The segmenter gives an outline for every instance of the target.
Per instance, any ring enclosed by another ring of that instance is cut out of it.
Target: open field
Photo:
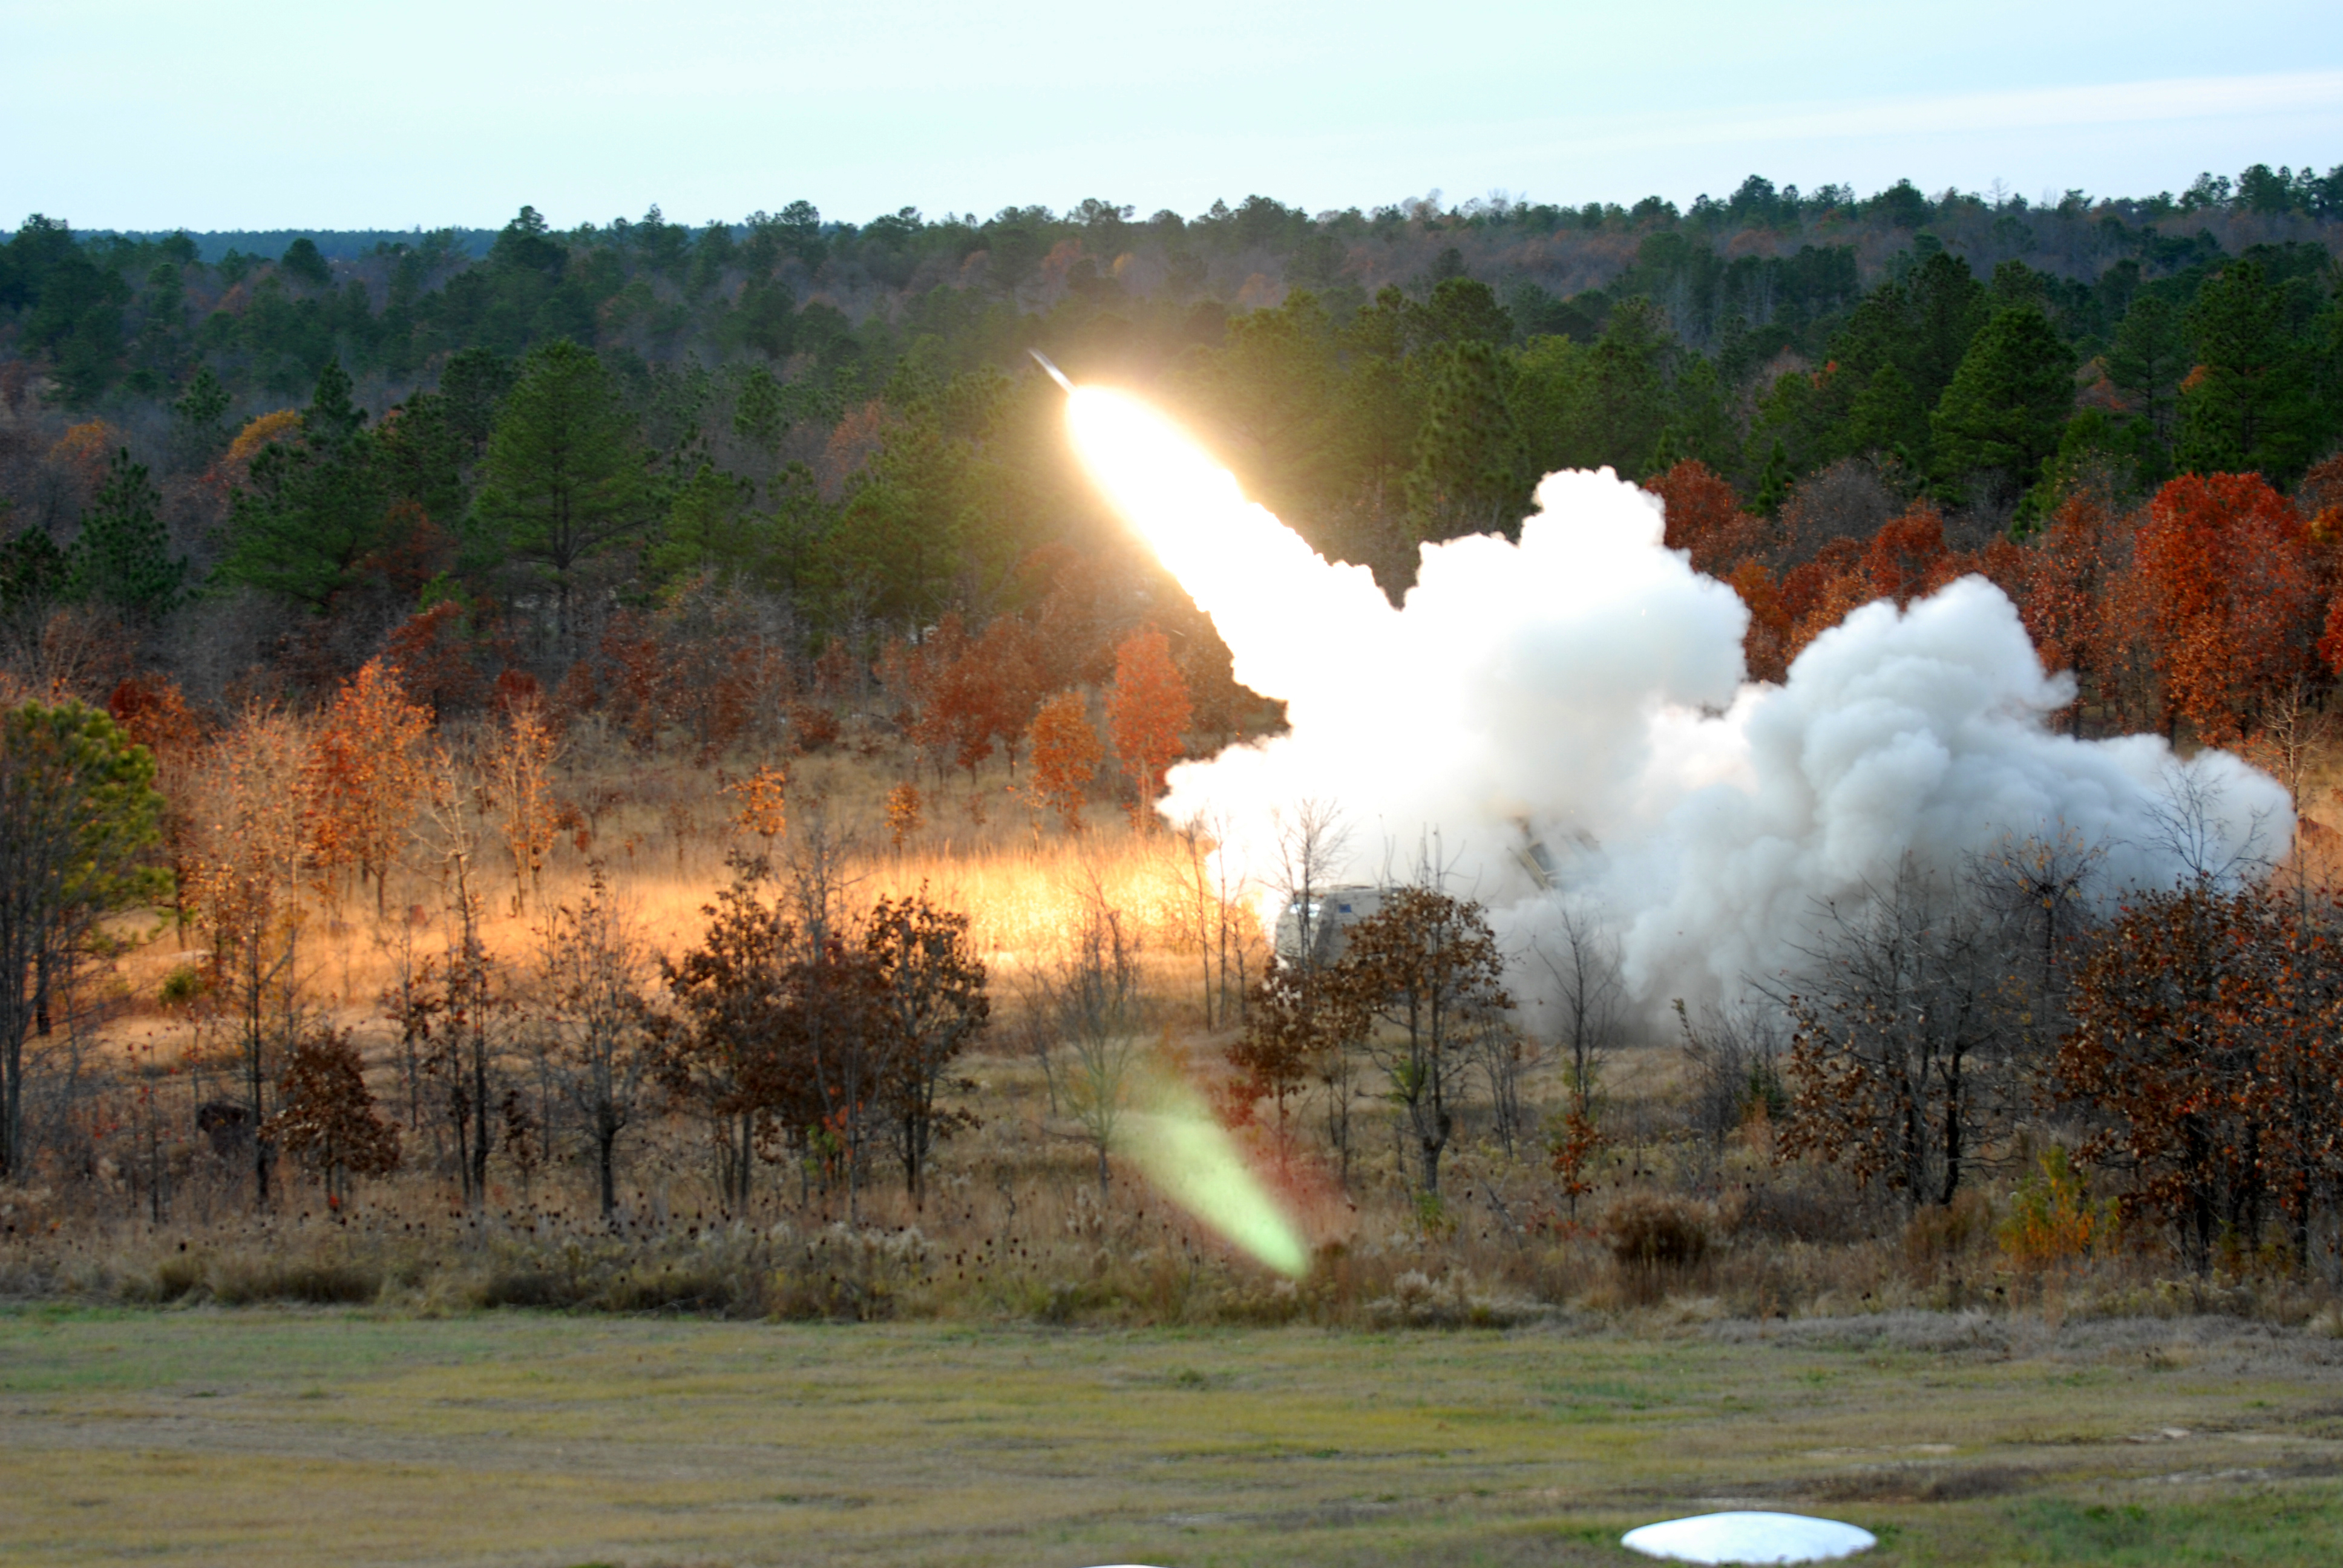
[[[16,1310],[0,1317],[0,1563],[1631,1563],[1614,1539],[1634,1523],[1724,1505],[1793,1505],[1857,1521],[1882,1536],[1877,1563],[2333,1562],[2343,1555],[2343,1343],[2213,1318],[2078,1324],[1909,1313],[1832,1321],[1374,1336],[1302,1330],[1058,1332],[918,1326],[810,1327],[498,1313],[437,1321],[336,1312]]]

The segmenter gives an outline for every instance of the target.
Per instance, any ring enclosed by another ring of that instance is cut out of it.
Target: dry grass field
[[[1637,1522],[1733,1505],[1784,1506],[1849,1518],[1881,1536],[1875,1563],[2319,1563],[2343,1559],[2343,1343],[2224,1319],[2078,1322],[1917,1313],[1783,1323],[1590,1321],[1509,1332],[1329,1333],[1311,1329],[1112,1332],[906,1325],[823,1327],[490,1312],[442,1321],[341,1312],[36,1309],[0,1316],[0,1563],[322,1564],[1090,1564],[1630,1563],[1615,1538]]]

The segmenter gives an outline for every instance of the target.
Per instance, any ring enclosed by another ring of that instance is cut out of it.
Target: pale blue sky
[[[1189,213],[1257,191],[1316,210],[1442,192],[1571,202],[1724,195],[1753,170],[1781,183],[1949,186],[2144,196],[2248,164],[2343,164],[2343,5],[2308,0],[1752,5],[1692,0],[1523,5],[1497,0],[1282,5],[1194,0],[1135,8],[1087,0],[996,7],[875,0],[849,4],[501,5],[491,0],[216,5],[0,2],[0,223],[37,209],[85,227],[344,227],[498,224],[527,201],[562,226],[662,207],[671,219],[731,218],[806,196],[832,216],[859,220],[909,204],[933,214],[1091,197]]]

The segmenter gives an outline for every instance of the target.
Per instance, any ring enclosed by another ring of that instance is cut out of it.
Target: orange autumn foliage
[[[2258,475],[2185,475],[2167,483],[2150,502],[2135,540],[2129,588],[2161,694],[2164,721],[2185,720],[2209,744],[2229,744],[2252,727],[2264,699],[2310,672],[2323,609],[2308,531],[2294,506]]]
[[[1037,800],[1058,812],[1066,829],[1080,829],[1081,805],[1105,749],[1087,719],[1085,700],[1078,690],[1061,691],[1041,705],[1029,732],[1031,789]]]
[[[269,443],[287,441],[299,435],[303,417],[298,410],[287,408],[264,413],[248,421],[233,439],[221,460],[223,467],[240,472],[248,468],[251,462]]]
[[[1165,789],[1167,768],[1182,754],[1192,713],[1186,682],[1170,656],[1168,638],[1151,625],[1133,633],[1117,648],[1115,677],[1106,694],[1105,709],[1115,753],[1136,789],[1135,819],[1143,822],[1150,819],[1148,809]]]
[[[2117,651],[2108,619],[2107,591],[2127,533],[2107,497],[2079,491],[2061,503],[2030,551],[2022,552],[2024,574],[2014,598],[2043,668],[2049,672],[2071,671],[2078,681],[2105,685],[2114,670]]]
[[[74,425],[49,448],[49,461],[71,471],[86,487],[95,490],[105,479],[106,465],[114,450],[122,444],[121,434],[101,418]]]
[[[146,747],[162,766],[190,756],[205,738],[206,724],[188,706],[178,685],[168,678],[131,676],[120,680],[107,699],[108,712],[136,744]]]
[[[1762,563],[1753,558],[1741,561],[1725,579],[1743,601],[1750,615],[1744,639],[1745,662],[1748,679],[1778,683],[1785,678],[1791,619],[1779,583]]]
[[[406,690],[428,707],[435,722],[450,712],[478,703],[487,682],[471,660],[461,604],[445,599],[408,618],[387,637],[381,658],[398,676]]]
[[[427,779],[422,747],[431,723],[429,712],[408,699],[398,678],[379,657],[365,665],[342,687],[323,717],[308,764],[307,779],[313,851],[321,867],[355,867],[361,879],[374,879],[379,914],[387,906],[387,875],[405,842]]]
[[[1694,570],[1711,576],[1724,577],[1735,562],[1754,553],[1763,542],[1764,519],[1744,510],[1731,484],[1696,458],[1678,462],[1664,474],[1644,480],[1642,487],[1658,497],[1664,504],[1665,522],[1664,542],[1668,548],[1688,551]]]

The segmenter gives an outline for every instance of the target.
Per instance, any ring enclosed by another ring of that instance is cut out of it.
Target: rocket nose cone
[[[1070,393],[1074,390],[1073,385],[1066,376],[1049,357],[1037,348],[1029,348],[1029,354],[1062,388]]]

